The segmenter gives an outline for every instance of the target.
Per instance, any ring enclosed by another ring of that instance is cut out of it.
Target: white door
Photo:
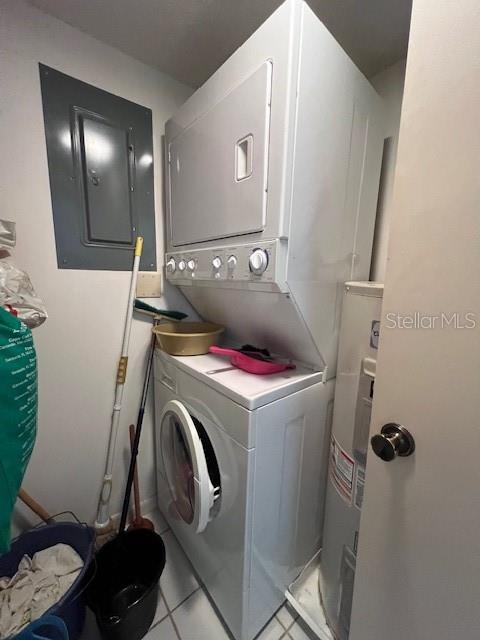
[[[476,0],[414,0],[406,81],[394,191],[394,216],[392,222],[371,433],[378,434],[384,423],[401,422],[413,436],[417,445],[413,455],[384,462],[370,450],[361,525],[350,640],[477,640],[480,636],[480,3]]]
[[[220,496],[220,484],[219,469],[212,446],[203,426],[180,401],[172,400],[165,405],[160,418],[158,454],[162,457],[161,463],[169,489],[171,499],[170,508],[174,508],[181,519],[196,533],[204,531],[210,520],[215,501]]]

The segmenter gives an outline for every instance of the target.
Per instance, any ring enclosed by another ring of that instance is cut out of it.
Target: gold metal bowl
[[[224,330],[223,326],[207,322],[168,322],[154,326],[152,330],[156,336],[157,343],[157,347],[172,355],[180,355],[184,356],[205,354],[209,352],[209,347],[213,345],[218,337]]]

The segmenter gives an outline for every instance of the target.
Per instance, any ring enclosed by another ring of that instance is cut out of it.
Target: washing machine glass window
[[[198,533],[203,531],[216,512],[215,504],[221,495],[220,476],[219,469],[214,450],[209,438],[200,420],[192,415],[182,403],[173,399],[165,405],[161,420],[161,452],[173,506],[183,521]]]

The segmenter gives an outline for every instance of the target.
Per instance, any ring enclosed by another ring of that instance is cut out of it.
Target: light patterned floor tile
[[[313,632],[303,621],[299,619],[294,624],[289,630],[288,633],[292,640],[318,640],[317,636]]]
[[[192,567],[171,531],[167,531],[162,537],[166,548],[166,563],[164,571],[160,580],[160,585],[169,609],[173,610],[194,591],[199,587],[198,582],[193,573]]]
[[[229,640],[229,637],[203,590],[201,588],[191,596],[177,609],[172,614],[174,620],[176,624],[182,640]]]
[[[284,628],[275,617],[264,627],[264,628],[256,638],[255,640],[278,640],[282,637],[285,632]]]
[[[276,616],[277,618],[284,628],[288,630],[292,625],[294,621],[298,618],[297,612],[293,609],[289,603],[286,603],[277,611]]]
[[[144,636],[144,640],[178,640],[178,637],[176,633],[173,625],[169,617],[167,617],[161,622],[150,630],[146,636]]]
[[[168,613],[165,603],[163,596],[162,598],[161,590],[159,590],[159,592],[157,608],[156,612],[152,626],[154,626],[164,618]]]
[[[189,561],[171,531],[166,529],[167,524],[158,510],[147,516],[154,522],[156,531],[162,534],[166,549],[167,561],[160,583],[165,599],[159,595],[158,607],[152,627],[146,636],[145,640],[231,640],[231,636],[226,630],[204,591],[200,588]],[[257,637],[256,640],[316,640],[316,636],[311,631],[298,617],[298,613],[286,602]],[[88,610],[86,626],[80,640],[101,640],[93,614]],[[170,610],[180,635],[180,639],[169,616],[166,604]]]

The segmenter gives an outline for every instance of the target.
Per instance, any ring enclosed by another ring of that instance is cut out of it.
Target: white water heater
[[[383,290],[383,284],[368,282],[348,282],[345,287],[342,314],[330,454],[323,537],[323,546],[319,576],[320,594],[327,622],[337,640],[348,640],[360,520],[363,497],[372,402],[374,392],[375,376]]]

